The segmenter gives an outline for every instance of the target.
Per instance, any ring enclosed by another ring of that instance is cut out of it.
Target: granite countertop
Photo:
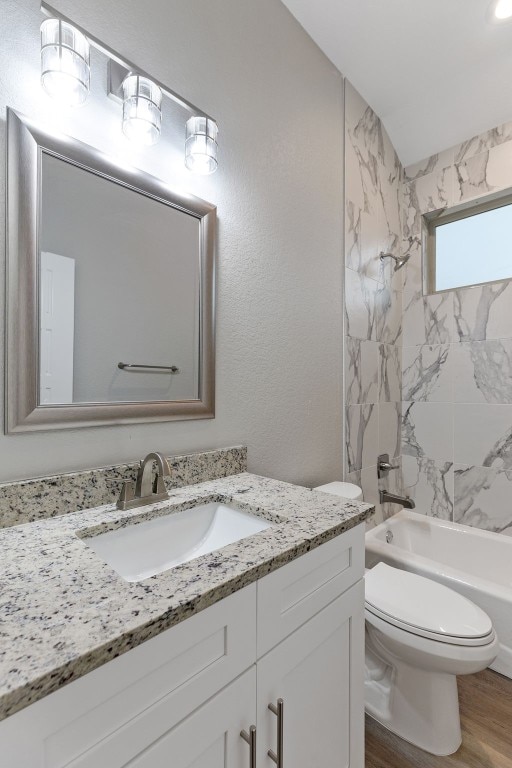
[[[5,718],[243,587],[365,520],[373,510],[373,506],[246,473],[180,488],[171,492],[169,501],[128,511],[119,511],[112,504],[0,530],[1,565],[0,571],[0,720]],[[230,501],[240,509],[253,512],[275,525],[245,539],[137,583],[126,582],[88,547],[82,533],[90,528],[100,532],[145,519],[194,506],[197,501]]]

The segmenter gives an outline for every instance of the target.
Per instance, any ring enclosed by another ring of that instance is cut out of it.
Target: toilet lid
[[[466,598],[447,587],[424,577],[380,563],[365,574],[365,603],[367,610],[386,621],[416,634],[433,635],[447,643],[452,638],[472,640],[485,637],[492,633],[492,623],[486,613]]]
[[[328,493],[345,498],[357,500],[362,500],[363,498],[362,490],[359,486],[352,483],[338,481],[334,481],[327,484],[315,487],[313,490]]]

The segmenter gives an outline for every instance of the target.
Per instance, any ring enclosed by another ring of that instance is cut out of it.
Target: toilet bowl
[[[443,756],[454,753],[461,744],[460,717],[456,676],[481,671],[491,664],[497,655],[499,644],[490,619],[485,612],[464,597],[445,586],[421,576],[379,563],[365,573],[365,709],[368,714],[398,736],[432,754]],[[362,499],[361,489],[354,485],[335,482],[315,489],[347,498]]]
[[[365,614],[366,624],[365,705],[367,713],[398,736],[435,755],[447,755],[456,751],[461,743],[459,708],[456,676],[481,671],[493,662],[498,650],[498,642],[490,620],[486,613],[462,596],[447,587],[420,576],[379,563],[365,574]]]

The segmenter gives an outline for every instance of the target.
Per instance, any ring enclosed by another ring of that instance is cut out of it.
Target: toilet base
[[[408,742],[434,755],[445,756],[457,751],[461,743],[461,733],[456,675],[419,669],[397,661],[391,666],[374,654],[367,646],[366,655],[365,704],[366,712],[385,727]]]

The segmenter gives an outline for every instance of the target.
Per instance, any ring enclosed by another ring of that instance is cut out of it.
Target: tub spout
[[[408,497],[404,497],[390,493],[385,490],[379,490],[379,497],[380,503],[394,503],[399,504],[403,507],[407,509],[415,509],[415,503],[412,499]]]

